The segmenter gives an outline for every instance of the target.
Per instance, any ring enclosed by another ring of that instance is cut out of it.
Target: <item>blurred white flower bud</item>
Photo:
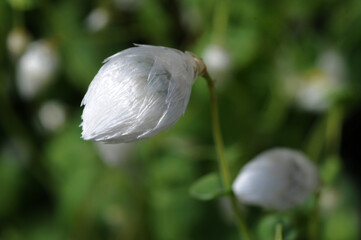
[[[322,112],[328,109],[333,103],[332,96],[341,91],[346,82],[346,68],[344,60],[341,54],[334,49],[328,49],[320,53],[313,68],[302,73],[298,73],[297,70],[288,70],[295,67],[289,64],[290,60],[286,57],[281,64],[281,77],[283,81],[283,85],[285,92],[290,98],[294,98],[297,105],[303,109],[314,112]]]
[[[325,213],[330,212],[336,208],[338,205],[339,207],[340,202],[342,202],[342,198],[340,193],[337,188],[332,187],[328,186],[324,188],[323,188],[321,192],[320,199],[320,207]]]
[[[57,130],[62,127],[64,123],[66,118],[65,107],[60,103],[56,101],[48,101],[42,105],[38,113],[39,119],[43,127],[47,130],[51,132],[53,132]]]
[[[124,163],[135,153],[135,149],[136,143],[111,144],[108,144],[100,142],[96,142],[96,146],[100,156],[103,161],[110,167],[115,167],[120,165]]]
[[[58,66],[58,57],[56,52],[51,43],[44,40],[40,40],[35,42],[30,43],[25,52],[23,56],[19,60],[17,68],[17,83],[19,91],[22,97],[28,99],[32,98],[48,85],[53,78],[55,73]]]
[[[316,112],[321,112],[325,110],[329,107],[330,103],[329,99],[327,97],[330,92],[333,88],[330,77],[325,72],[317,70],[309,72],[303,76],[300,80],[299,88],[296,94],[296,101],[299,106],[304,109],[309,111]]]
[[[228,52],[225,48],[220,45],[216,44],[210,44],[212,45],[208,45],[204,51],[203,55],[203,59],[207,67],[207,69],[213,78],[214,77],[217,81],[221,81],[227,74],[230,69],[231,62],[231,58]]]
[[[16,58],[20,56],[25,50],[30,39],[29,35],[28,34],[25,29],[21,28],[15,28],[8,34],[7,39],[7,46],[8,50],[12,57]]]
[[[108,58],[91,83],[81,105],[85,105],[82,116],[82,135],[83,139],[110,143],[129,142],[153,137],[162,131],[173,126],[180,117],[184,113],[188,103],[193,82],[204,67],[192,54],[174,49],[163,47],[139,45],[120,52]]]
[[[311,71],[304,75],[298,94],[296,98],[300,106],[307,110],[317,112],[321,112],[327,110],[332,104],[330,97],[341,89],[342,85],[345,84],[346,73],[346,69],[344,61],[340,53],[333,49],[328,49],[323,52],[321,52],[319,56],[317,61],[316,70]]]
[[[94,8],[96,9],[92,10],[85,20],[86,26],[89,31],[96,32],[103,29],[108,23],[110,18],[109,13],[105,8]]]
[[[344,81],[346,77],[346,64],[340,52],[334,49],[330,48],[322,52],[318,58],[317,63],[318,68],[320,69],[327,74],[330,78],[330,82],[334,83],[335,84],[342,84]]]
[[[318,171],[315,165],[310,162],[302,153],[292,150],[284,148],[276,148],[265,152],[257,156],[243,167],[233,184],[233,190],[239,201],[244,203],[277,210],[285,210],[296,206],[302,203],[313,192],[319,187],[319,178]]]

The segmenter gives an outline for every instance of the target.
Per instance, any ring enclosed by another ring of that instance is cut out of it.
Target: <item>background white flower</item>
[[[21,96],[27,99],[33,98],[37,94],[45,87],[48,85],[53,78],[58,66],[58,57],[56,52],[54,48],[51,43],[45,40],[39,40],[29,44],[23,56],[19,60],[17,68],[17,83],[19,91]]]
[[[85,21],[87,29],[92,32],[96,32],[102,30],[109,22],[110,15],[108,10],[104,8],[99,7],[92,10],[87,17]]]
[[[217,81],[218,82],[222,82],[223,78],[227,75],[230,69],[231,65],[231,58],[229,52],[222,46],[218,44],[209,44],[205,49],[203,55],[203,59],[207,67],[207,69],[213,78],[214,77]]]
[[[296,206],[304,201],[312,192],[316,190],[319,185],[319,177],[317,168],[300,152],[284,148],[276,148],[267,151],[257,156],[243,167],[233,184],[233,190],[236,196],[241,202],[266,208],[281,210],[285,210]]]
[[[65,108],[63,104],[57,101],[51,100],[53,101],[48,101],[43,104],[39,110],[38,115],[40,122],[44,128],[45,129],[50,132],[52,132],[56,131],[61,128],[64,124],[66,119],[66,113]]]
[[[132,158],[135,152],[137,143],[112,144],[108,144],[100,142],[96,142],[95,144],[101,158],[107,166],[112,167],[116,167],[122,165],[126,163],[128,159]]]
[[[321,112],[327,110],[332,104],[331,98],[332,94],[339,92],[342,87],[345,83],[345,78],[346,72],[344,60],[340,53],[334,49],[328,49],[322,52],[321,52],[317,60],[316,69],[312,71],[310,71],[303,75],[301,85],[300,83],[300,88],[296,97],[297,103],[303,108],[307,110],[317,112]]]
[[[329,48],[320,52],[313,66],[305,71],[301,71],[294,69],[295,65],[289,57],[284,56],[278,60],[279,67],[284,92],[290,99],[294,99],[296,104],[302,109],[313,112],[325,112],[334,102],[333,96],[338,93],[344,90],[344,86],[347,84],[346,63],[341,53],[335,49]]]
[[[30,37],[26,30],[22,28],[15,28],[8,34],[7,39],[7,47],[10,54],[15,58],[19,57],[25,50],[30,39]]]
[[[91,83],[82,103],[85,107],[82,116],[82,137],[86,140],[102,141],[108,143],[131,142],[139,139],[150,138],[174,125],[175,123],[185,111],[189,100],[192,85],[199,72],[199,68],[192,54],[174,49],[163,47],[140,45],[120,52],[108,58]]]

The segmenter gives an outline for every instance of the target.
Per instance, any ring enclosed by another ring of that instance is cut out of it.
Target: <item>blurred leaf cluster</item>
[[[220,120],[233,179],[243,165],[261,151],[278,145],[304,151],[319,167],[323,182],[319,197],[314,195],[304,204],[294,210],[285,212],[272,212],[253,207],[244,207],[247,222],[257,239],[274,239],[276,226],[282,224],[283,239],[308,239],[313,230],[309,225],[316,213],[318,219],[316,239],[338,240],[360,239],[360,193],[353,178],[344,166],[345,159],[339,154],[342,147],[342,126],[345,120],[360,108],[361,72],[361,0],[318,0],[314,1],[280,0],[272,2],[243,0],[212,1],[200,0],[117,0],[96,1],[75,0],[1,0],[0,8],[0,239],[8,240],[27,239],[33,240],[58,239],[238,239],[230,207],[222,198],[204,202],[193,199],[188,189],[196,180],[209,173],[217,170],[216,154],[213,145],[210,117],[209,96],[205,81],[199,78],[193,86],[191,99],[186,113],[172,129],[152,139],[133,144],[109,146],[83,141],[80,137],[81,109],[79,105],[91,81],[105,58],[136,43],[165,46],[191,51],[202,57],[209,44],[221,45],[229,56],[230,61],[227,72],[217,78],[217,90],[220,103]],[[331,103],[322,111],[310,111],[297,104],[294,93],[288,94],[283,79],[305,78],[313,80],[315,72],[321,71],[317,62],[321,54],[329,49],[337,52],[344,64],[344,82],[337,93],[327,96]],[[26,37],[25,50],[33,41],[46,40],[57,55],[57,67],[52,80],[32,98],[25,98],[19,89],[19,66],[24,49],[18,55],[11,52],[11,45],[15,40],[8,36],[18,28]],[[48,102],[57,102],[62,108],[46,108]]]

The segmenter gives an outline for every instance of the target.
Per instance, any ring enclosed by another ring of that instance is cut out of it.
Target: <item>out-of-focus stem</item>
[[[333,106],[320,122],[317,125],[313,131],[310,139],[308,143],[307,151],[309,155],[315,163],[319,163],[323,160],[324,156],[332,156],[339,155],[339,148],[341,131],[341,127],[344,114],[343,109],[338,106]],[[319,189],[316,194],[314,206],[312,212],[310,216],[309,231],[309,239],[314,240],[319,239],[320,209],[320,205],[321,189]]]
[[[342,122],[344,117],[344,113],[342,108],[337,106],[334,106],[329,112],[327,115],[326,120],[325,138],[326,152],[329,154],[339,154],[340,146],[340,142],[341,130]]]
[[[319,203],[320,197],[320,195],[321,193],[319,189],[316,194],[315,203],[313,204],[315,204],[312,210],[310,222],[309,227],[309,237],[311,240],[315,240],[319,239],[318,234],[319,218],[319,211],[320,211],[319,207],[320,201]]]
[[[221,175],[223,184],[227,192],[231,192],[228,196],[232,206],[235,217],[236,215],[238,229],[243,239],[248,240],[252,240],[248,230],[243,217],[240,210],[237,200],[232,191],[232,184],[228,164],[226,160],[223,141],[222,135],[219,123],[219,119],[217,98],[214,87],[214,81],[209,75],[206,70],[203,76],[206,80],[210,91],[211,109],[213,133],[216,147],[218,156]]]
[[[278,223],[276,226],[275,236],[275,240],[283,240],[282,229],[282,224]]]
[[[215,1],[215,8],[214,6],[215,11],[213,23],[213,28],[214,26],[213,33],[213,42],[219,44],[223,45],[224,44],[226,32],[228,24],[229,12],[229,0],[224,0],[222,1]]]

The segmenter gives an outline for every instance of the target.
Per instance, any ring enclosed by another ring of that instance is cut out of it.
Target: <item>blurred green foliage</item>
[[[254,207],[245,207],[244,211],[249,226],[257,239],[274,239],[276,224],[282,224],[284,240],[308,239],[310,224],[318,213],[316,239],[339,240],[360,239],[359,193],[349,174],[345,169],[339,152],[342,121],[360,106],[359,96],[361,73],[361,0],[319,0],[315,1],[281,0],[273,2],[242,0],[215,1],[197,0],[118,0],[96,1],[74,0],[9,0],[0,2],[0,240],[35,239],[156,239],[164,240],[187,239],[237,239],[237,232],[232,223],[232,215],[228,206],[220,199],[202,202],[191,197],[189,187],[200,177],[217,170],[217,165],[211,130],[208,89],[203,78],[196,81],[186,113],[172,129],[150,140],[141,141],[130,149],[114,153],[116,164],[110,164],[97,144],[80,139],[81,109],[79,105],[88,86],[105,58],[136,43],[166,46],[194,52],[199,55],[211,44],[221,44],[231,57],[230,72],[217,80],[220,105],[220,119],[233,179],[244,164],[258,153],[272,147],[281,146],[304,150],[319,167],[324,184],[320,191],[320,201],[314,195],[303,205],[291,211],[276,213]],[[337,49],[346,65],[346,90],[332,100],[331,106],[323,112],[311,112],[301,108],[285,94],[281,79],[289,73],[300,75],[317,67],[317,57],[327,48]],[[31,99],[24,99],[20,92],[17,72],[21,56],[14,56],[9,49],[9,33],[16,28],[24,29],[32,41],[47,39],[56,51],[60,60],[53,82]],[[58,101],[66,108],[64,121],[55,130],[47,128],[39,112],[48,100]],[[89,21],[90,14],[100,7],[106,14]]]

